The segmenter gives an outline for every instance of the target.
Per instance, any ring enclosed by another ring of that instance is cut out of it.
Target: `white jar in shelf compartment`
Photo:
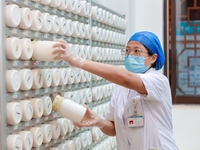
[[[85,24],[85,30],[86,28],[85,33],[85,34],[84,38],[87,39],[91,38],[92,34],[92,29],[90,25],[89,24]]]
[[[103,21],[101,22],[106,23],[107,23],[108,20],[107,11],[103,9],[102,12],[103,10],[103,14],[104,18],[103,16]]]
[[[8,4],[5,9],[6,13],[5,16],[6,14],[5,20],[6,18],[6,25],[9,27],[16,27],[20,24],[21,16],[19,6],[15,4]]]
[[[86,50],[87,54],[86,56],[88,56],[86,58],[90,60],[92,59],[92,50],[91,46],[86,46]]]
[[[77,103],[80,104],[81,99],[79,91],[73,91],[74,98],[72,99],[70,99]]]
[[[92,135],[91,131],[87,131],[85,132],[87,136],[87,141],[88,143],[87,144],[88,146],[92,144]]]
[[[80,137],[73,137],[72,140],[73,140],[75,144],[76,150],[81,150],[81,141]]]
[[[67,21],[64,17],[60,17],[59,16],[58,21],[60,25],[60,27],[58,33],[60,35],[65,35],[67,31]]]
[[[99,22],[103,22],[104,16],[103,9],[101,8],[99,8]]]
[[[73,100],[74,98],[74,93],[71,91],[67,91],[69,92],[64,92],[64,96],[62,96],[66,99],[68,99]]]
[[[98,19],[99,21],[99,7],[97,6],[92,6],[91,10],[92,8],[92,19],[97,21]]]
[[[91,3],[89,2],[87,3],[88,7],[88,12],[86,16],[88,18],[92,16],[92,10]]]
[[[52,27],[50,31],[50,33],[56,34],[57,33],[58,33],[60,27],[59,20],[57,15],[51,15],[50,19],[51,18]]]
[[[103,29],[101,28],[99,28],[99,41],[103,41]]]
[[[22,52],[22,48],[20,44],[19,38],[15,37],[9,37],[7,38],[6,39],[6,57],[9,59],[14,60],[19,59],[19,56],[20,58]]]
[[[85,89],[82,89],[77,92],[80,93],[80,102],[81,104],[85,104],[86,100],[86,93]]]
[[[31,69],[32,74],[33,78],[33,82],[32,89],[40,89],[41,88],[43,84],[43,79],[45,78],[42,77],[42,73],[40,69]]]
[[[50,121],[49,123],[51,127],[52,133],[52,139],[57,139],[60,135],[60,126],[58,122],[56,121]]]
[[[74,52],[79,56],[81,56],[81,49],[79,44],[75,44],[73,45],[74,49]]]
[[[80,71],[80,69],[75,69],[77,70],[73,72],[75,72],[74,75],[74,82],[72,83],[79,83],[81,78]]]
[[[55,50],[53,47],[54,44],[59,43],[55,41],[36,41],[34,42],[33,43],[33,54],[32,58],[36,60],[43,61],[56,61],[58,60],[54,60],[55,55],[51,53]]]
[[[92,100],[95,101],[99,100],[99,93],[100,95],[99,87],[93,87],[92,90]]]
[[[49,13],[43,13],[41,14],[42,18],[41,16],[42,22],[42,26],[40,30],[42,32],[49,32],[51,29],[52,28],[51,17]]]
[[[24,60],[28,60],[32,57],[33,51],[32,43],[30,39],[28,38],[23,38],[19,40],[20,46],[21,44],[22,51],[20,57],[20,59]]]
[[[7,135],[7,145],[6,146],[8,150],[22,150],[23,149],[23,145],[21,136],[17,134],[11,134]]]
[[[76,150],[75,143],[73,140],[66,140],[65,144],[66,144],[68,149],[71,150]]]
[[[71,36],[73,33],[74,28],[72,22],[72,20],[68,19],[66,19],[67,23],[67,29],[66,36]]]
[[[79,133],[78,136],[79,138],[80,136],[81,143],[81,147],[82,149],[86,148],[87,144],[88,146],[88,141],[86,132],[81,132],[83,133]]]
[[[33,108],[33,118],[40,118],[43,114],[43,108],[44,110],[43,105],[43,103],[41,99],[39,98],[33,98],[29,100],[31,101]]]
[[[80,23],[80,33],[79,38],[84,38],[86,33],[86,28],[84,23]]]
[[[30,70],[31,69],[23,69],[19,70],[21,81],[20,89],[23,90],[30,90],[32,86],[33,82],[33,78],[32,73]]]
[[[82,83],[86,82],[87,74],[88,73],[84,70],[80,70],[80,77],[81,75],[80,80],[81,84]]]
[[[73,29],[72,37],[79,37],[80,35],[80,23],[77,21],[73,21],[72,23],[73,27],[74,31]]]
[[[106,12],[107,16],[107,20],[106,24],[109,25],[110,23],[110,14],[112,14],[108,11]]]
[[[84,45],[80,45],[80,47],[81,55],[80,53],[81,58],[86,59],[87,57],[87,47]]]
[[[21,20],[19,24],[19,27],[22,29],[29,29],[32,23],[31,10],[29,8],[25,7],[22,7],[20,8]]]
[[[53,68],[49,69],[52,75],[52,79],[51,86],[58,86],[60,82],[60,77],[59,70],[56,68]]]
[[[50,142],[52,137],[52,133],[51,126],[48,124],[43,124],[39,127],[42,129],[43,139],[43,141],[41,142],[45,143],[49,143]]]
[[[50,4],[49,5],[50,7],[54,7],[55,8],[59,7],[61,3],[61,0],[51,0]]]
[[[58,146],[56,146],[60,149],[58,150],[67,150],[68,148],[66,143],[62,142],[63,143],[58,144]]]
[[[42,87],[45,88],[51,87],[50,86],[52,82],[52,75],[50,69],[41,69],[42,76],[43,80],[43,83]]]
[[[50,114],[52,110],[52,101],[50,97],[48,96],[45,96],[41,97],[41,98],[43,105],[43,115],[46,116],[50,115]]]
[[[99,41],[99,27],[95,26],[93,27],[92,28],[92,39],[97,41],[98,39]]]
[[[99,47],[99,59],[97,60],[102,60],[104,56],[104,54],[102,52],[102,47]]]
[[[19,71],[12,69],[14,70],[7,70],[6,75],[6,87],[7,91],[11,92],[15,92],[19,90],[21,84],[21,80]]]
[[[90,88],[86,88],[85,90],[86,94],[86,103],[90,103],[92,100],[92,92]]]
[[[21,120],[23,121],[27,121],[31,120],[31,119],[33,115],[33,108],[32,103],[28,100],[21,100],[20,102],[19,100],[20,107],[21,105],[22,113],[22,119]]]
[[[75,0],[75,8],[73,12],[71,13],[75,14],[79,14],[81,11],[81,1],[79,0]]]
[[[75,75],[71,68],[67,68],[68,76],[67,84],[73,84],[75,79]]]
[[[33,137],[31,132],[29,131],[20,131],[19,133],[20,137],[21,135],[23,146],[22,145],[23,149],[27,150],[31,150],[33,143]]]
[[[43,133],[41,128],[39,127],[30,127],[32,128],[28,128],[32,134],[33,136],[33,147],[37,148],[37,147],[41,146],[41,145],[43,141]]]
[[[38,10],[33,10],[31,11],[32,23],[30,29],[34,31],[40,31],[40,30],[42,27],[43,22],[42,21],[42,15],[40,11]]]
[[[40,3],[45,5],[49,5],[51,2],[51,0],[40,0]]]
[[[58,5],[58,9],[63,10],[65,10],[67,8],[68,4],[68,0],[61,0],[61,2],[59,6]]]
[[[7,123],[11,125],[13,125],[17,124],[21,121],[22,117],[22,109],[19,103],[17,102],[9,102],[6,107],[6,113]]]
[[[64,10],[67,12],[73,12],[74,11],[76,6],[75,5],[75,0],[68,0],[68,5],[66,9]]]
[[[81,1],[81,10],[79,14],[81,16],[82,16],[86,17],[89,11],[89,10],[88,6],[87,1]]]
[[[71,120],[67,119],[68,129],[68,133],[71,133],[74,129],[74,125]]]
[[[92,47],[92,60],[99,60],[99,54],[100,56],[99,51],[99,47]]]
[[[69,76],[66,68],[59,68],[58,71],[59,69],[60,79],[59,85],[66,85],[68,80],[68,76]]]
[[[91,79],[92,76],[90,72],[86,72],[87,74],[86,78],[86,82],[87,82],[91,81],[92,77]]]
[[[66,118],[61,118],[57,119],[58,124],[59,122],[60,128],[60,134],[61,136],[65,136],[67,134],[68,128],[68,123]]]
[[[96,127],[92,127],[92,137],[93,141],[95,141],[99,140],[100,136],[99,134],[99,130],[98,129],[100,128]]]

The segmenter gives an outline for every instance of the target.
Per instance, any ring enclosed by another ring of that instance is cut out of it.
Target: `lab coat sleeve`
[[[171,100],[171,92],[168,79],[162,74],[160,73],[153,73],[149,72],[151,73],[139,74],[142,80],[147,91],[147,95],[142,95],[144,99],[145,100],[152,101],[163,102],[161,101],[167,97],[169,97]]]

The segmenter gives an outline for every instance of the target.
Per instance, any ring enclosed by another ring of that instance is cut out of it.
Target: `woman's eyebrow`
[[[132,47],[133,49],[138,48],[142,49],[140,48],[142,47],[136,46]],[[126,48],[132,48],[130,46],[126,46]]]

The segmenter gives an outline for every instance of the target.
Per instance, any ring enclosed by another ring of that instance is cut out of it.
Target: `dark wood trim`
[[[176,96],[176,104],[200,104],[200,97],[198,96]]]
[[[164,16],[164,22],[163,20],[164,24],[164,51],[166,59],[165,60],[164,73],[168,78],[169,80],[169,41],[168,43],[169,39],[169,18],[168,20],[169,16],[169,4],[168,0],[164,0],[164,7],[163,5],[164,9],[164,14],[163,12]]]
[[[171,67],[171,83],[172,99],[173,103],[176,103],[176,1],[172,0],[171,1],[171,19],[170,26],[171,32],[170,30],[171,40],[171,63],[170,61]]]

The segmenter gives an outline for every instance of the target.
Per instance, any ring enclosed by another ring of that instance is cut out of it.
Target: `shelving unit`
[[[44,88],[24,90],[18,90],[14,92],[8,92],[7,89],[6,74],[7,70],[35,69],[39,69],[43,68],[47,69],[52,68],[70,68],[64,61],[56,62],[46,62],[29,59],[24,60],[20,59],[10,59],[6,58],[6,38],[10,37],[27,38],[33,41],[43,40],[52,41],[56,39],[63,39],[67,42],[73,45],[86,46],[89,50],[91,57],[90,59],[98,62],[116,65],[120,67],[123,65],[123,61],[120,55],[120,49],[124,47],[125,43],[125,38],[126,22],[124,16],[105,7],[91,0],[87,0],[90,15],[86,16],[81,16],[72,12],[66,12],[65,10],[61,10],[57,8],[53,8],[48,5],[41,4],[39,0],[2,0],[0,3],[0,19],[1,23],[0,28],[0,44],[1,50],[0,61],[1,65],[0,70],[0,141],[0,150],[7,150],[7,136],[13,134],[18,135],[20,131],[29,131],[31,127],[38,127],[45,123],[56,120],[61,117],[59,114],[52,111],[49,115],[43,115],[37,118],[32,118],[28,121],[21,121],[15,124],[7,124],[7,104],[9,103],[16,102],[17,103],[24,100],[29,100],[33,98],[39,98],[43,96],[50,97],[53,102],[55,95],[60,94],[64,97],[67,92],[79,92],[80,95],[80,90],[84,90],[85,95],[92,99],[88,102],[83,102],[97,113],[105,116],[106,107],[111,97],[114,84],[106,80],[89,73],[86,74],[90,81],[86,81],[75,83],[68,83],[64,85],[52,86]],[[34,31],[29,29],[22,29],[18,26],[14,27],[10,27],[6,25],[6,11],[5,7],[9,4],[16,4],[19,8],[24,7],[28,8],[31,10],[38,10],[42,13],[47,13],[75,21],[86,24],[91,26],[91,38],[84,38],[55,34],[47,32]],[[80,129],[76,128],[72,131],[67,133],[63,136],[60,135],[57,139],[51,139],[51,141],[47,143],[43,143],[38,146],[32,146],[32,149],[37,150],[41,150],[59,147],[57,146],[62,143],[64,144],[66,140],[73,140],[74,137],[79,137],[80,133],[85,133],[89,130],[92,135],[92,128],[88,129],[84,128]],[[97,146],[110,147],[110,149],[115,149],[115,139],[102,134],[99,131],[100,137],[96,140],[92,139],[92,143],[80,149],[87,150],[95,150]],[[104,11],[104,16],[100,15],[104,20],[102,18],[98,19],[91,15],[97,15],[92,11],[94,6],[100,14],[100,12]],[[79,4],[80,0],[71,0],[70,2]],[[96,33],[99,34],[99,39],[95,37]],[[105,12],[107,15],[107,21],[105,21]],[[76,69],[74,76],[78,73],[81,75]],[[86,93],[87,88],[91,93]],[[11,146],[13,141],[8,141]],[[113,144],[109,146],[109,141]],[[17,149],[23,145],[20,145]]]

